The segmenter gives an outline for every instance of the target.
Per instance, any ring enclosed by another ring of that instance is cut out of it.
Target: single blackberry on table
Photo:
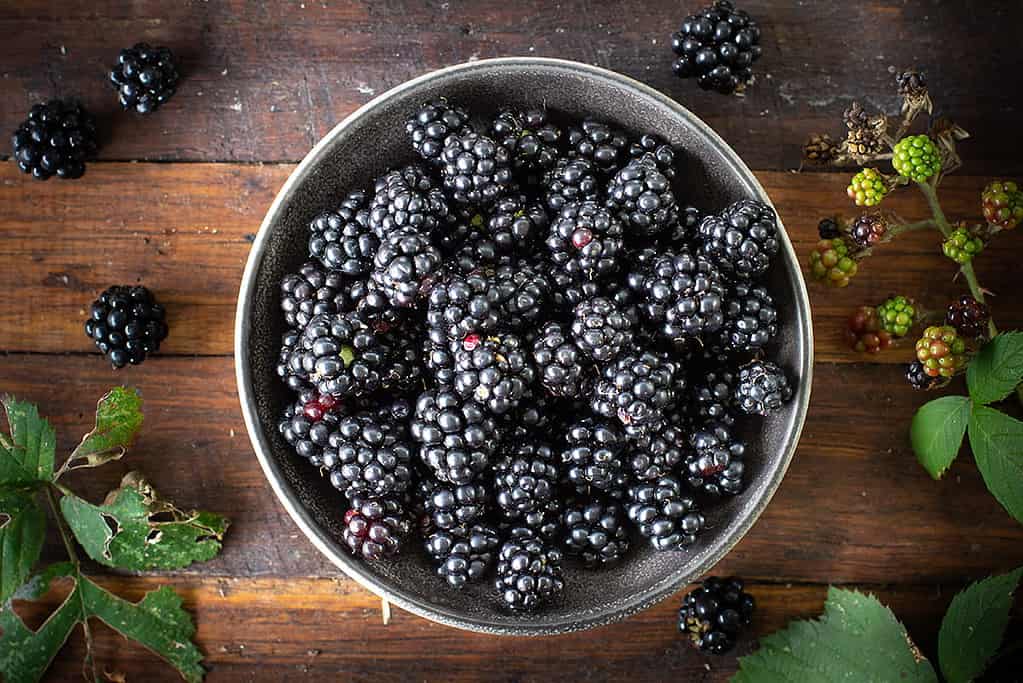
[[[142,363],[148,355],[157,351],[169,332],[164,308],[147,288],[141,285],[129,286],[115,286],[108,287],[91,306],[89,316],[84,325],[85,334],[93,339],[96,346],[107,358],[114,368],[121,368],[128,364],[136,365]]]
[[[547,323],[541,328],[533,347],[533,357],[541,382],[550,393],[556,396],[573,397],[579,395],[589,361],[578,348],[561,324],[552,321]]]
[[[559,473],[554,452],[549,445],[541,442],[523,442],[506,447],[501,456],[492,464],[494,493],[496,505],[506,520],[515,521],[538,531],[549,522],[548,518],[556,508]]]
[[[375,560],[394,555],[399,551],[409,530],[409,524],[399,501],[392,498],[368,498],[352,500],[352,507],[344,514],[344,528],[342,536],[345,543],[353,553],[367,560]]]
[[[734,398],[736,406],[746,414],[766,416],[781,409],[782,405],[792,397],[792,390],[783,370],[772,362],[756,360],[742,367],[738,372]]]
[[[633,338],[633,322],[610,299],[603,297],[584,300],[576,306],[574,312],[574,319],[571,327],[572,337],[577,347],[588,357],[599,364],[609,362],[616,358],[623,349],[632,346]]]
[[[941,161],[938,149],[930,137],[925,134],[907,136],[899,140],[893,148],[892,166],[900,175],[918,183],[924,182],[941,170]]]
[[[1013,229],[1023,221],[1023,193],[1015,182],[998,180],[988,184],[982,192],[982,209],[985,220],[990,224],[1002,229]]]
[[[419,456],[439,480],[456,484],[465,484],[470,482],[488,466],[492,455],[498,444],[498,430],[493,417],[474,401],[461,399],[457,393],[447,389],[434,389],[423,392],[418,398],[410,428],[413,439],[420,444]]]
[[[497,200],[491,209],[485,225],[486,231],[500,252],[506,253],[530,247],[535,237],[545,235],[548,225],[548,217],[546,211],[538,204],[532,203],[523,195],[508,195]]]
[[[514,184],[511,168],[511,155],[508,149],[498,144],[491,138],[473,133],[448,136],[441,157],[443,164],[442,170],[444,185],[457,203],[479,206],[490,205],[513,188]]]
[[[677,220],[678,208],[669,178],[661,171],[653,157],[649,156],[633,160],[615,174],[608,186],[607,192],[608,196],[606,204],[632,232],[638,235],[651,236],[658,234]]]
[[[734,577],[724,579],[709,577],[704,580],[703,585],[686,595],[679,611],[679,630],[686,635],[694,647],[713,654],[724,654],[733,648],[742,629],[750,624],[755,607],[754,597],[744,592],[744,581]]]
[[[425,511],[430,517],[430,522],[434,528],[442,530],[457,530],[461,527],[482,522],[486,516],[489,505],[489,498],[486,488],[481,484],[476,482],[457,485],[435,481],[431,479],[420,483],[420,493],[423,498]]]
[[[361,191],[354,191],[347,196],[338,209],[320,214],[310,224],[309,255],[317,259],[324,267],[353,277],[367,274],[372,270],[374,257],[379,247],[380,241],[369,225],[369,213],[366,194]]]
[[[705,215],[698,209],[691,206],[685,206],[680,210],[674,224],[669,227],[665,234],[670,237],[670,244],[674,245],[685,246],[695,243],[698,234],[699,226]]]
[[[22,122],[11,138],[14,158],[21,172],[32,174],[36,179],[45,180],[54,175],[64,179],[77,179],[85,173],[85,161],[95,154],[97,147],[96,127],[92,116],[79,104],[71,100],[51,100],[45,103],[33,105],[26,120]]]
[[[843,232],[839,221],[832,217],[827,217],[820,220],[818,227],[819,236],[821,240],[830,240],[841,236]]]
[[[689,442],[691,451],[686,457],[682,471],[684,480],[692,489],[715,496],[724,495],[736,495],[742,490],[743,486],[745,444],[732,436],[728,428],[722,423],[707,423],[690,435]]]
[[[861,248],[869,248],[877,245],[883,241],[888,231],[888,221],[880,214],[875,213],[861,215],[854,220],[850,228],[849,235],[853,242]]]
[[[378,238],[383,240],[392,232],[400,228],[412,227],[424,234],[430,234],[449,218],[450,213],[447,201],[442,191],[434,186],[433,182],[422,168],[413,164],[388,172],[376,180],[373,198],[370,203],[369,224]]]
[[[739,352],[755,352],[765,347],[778,333],[777,312],[772,298],[765,287],[753,286],[744,282],[737,282],[729,288],[724,316],[724,324],[721,331],[721,344],[726,351]]]
[[[780,248],[776,215],[770,207],[756,200],[744,199],[734,203],[716,215],[710,215],[704,218],[699,227],[699,237],[702,253],[712,260],[725,273],[744,280],[759,278],[767,271],[774,256]]]
[[[596,280],[617,270],[624,249],[622,224],[612,214],[594,201],[567,204],[552,223],[546,243],[553,262],[569,275],[584,280]]]
[[[984,240],[963,224],[954,229],[950,235],[943,241],[942,248],[944,255],[958,264],[967,264],[985,248]]]
[[[669,143],[656,135],[650,134],[645,134],[630,144],[628,152],[631,159],[647,159],[652,161],[660,172],[669,179],[674,178],[676,173],[675,164],[675,152]]]
[[[290,376],[306,381],[316,386],[320,393],[343,397],[365,396],[381,387],[381,371],[389,350],[383,346],[379,337],[364,323],[351,313],[317,315],[311,320],[296,342],[286,362],[286,381]]]
[[[143,41],[130,48],[120,50],[116,64],[109,71],[109,80],[118,91],[119,102],[124,110],[134,109],[138,114],[150,114],[171,98],[175,92],[179,79],[179,74],[172,51],[165,47],[153,47]]]
[[[535,378],[535,370],[530,355],[519,338],[510,334],[484,337],[472,333],[464,338],[460,344],[456,343],[453,348],[455,364],[454,389],[463,399],[475,401],[495,415],[503,414],[514,408],[524,397]]]
[[[322,466],[328,470],[331,484],[350,499],[361,498],[392,497],[397,498],[409,490],[412,476],[411,465],[411,446],[403,425],[385,416],[366,411],[341,418],[328,438],[328,445],[322,450]]]
[[[501,603],[505,608],[515,611],[532,611],[556,598],[564,588],[561,551],[547,543],[537,535],[525,530],[519,530],[502,544],[498,557],[495,586]]]
[[[562,463],[565,467],[565,479],[578,493],[586,495],[598,490],[614,498],[621,498],[628,483],[623,452],[624,441],[621,434],[612,426],[593,418],[585,418],[570,425],[565,436],[565,446],[560,455]]]
[[[349,308],[350,303],[345,291],[343,275],[338,271],[324,271],[312,262],[306,262],[297,273],[285,275],[281,282],[281,306],[287,324],[292,327],[303,328],[317,315],[339,313]]]
[[[544,194],[547,206],[555,212],[559,212],[568,204],[572,202],[596,200],[600,187],[597,177],[597,170],[593,163],[587,159],[573,158],[564,158],[558,160],[555,165],[546,175],[544,181]]]
[[[498,114],[492,125],[492,135],[495,140],[510,152],[513,168],[528,173],[542,172],[552,167],[558,158],[558,146],[562,136],[561,129],[548,121],[544,110],[533,109],[521,112],[506,110]]]
[[[903,296],[894,296],[889,298],[877,307],[877,313],[881,327],[895,337],[899,338],[905,336],[914,324],[916,317],[916,310],[912,301]]]
[[[694,499],[686,495],[679,480],[673,476],[667,475],[652,481],[638,482],[629,488],[627,513],[629,518],[637,527],[640,533],[659,551],[682,549],[693,544],[706,523]]]
[[[928,327],[916,344],[916,357],[923,364],[924,370],[928,376],[949,378],[953,376],[966,365],[967,360],[965,354],[966,349],[965,342],[958,334],[954,327],[946,325]]]
[[[694,382],[693,390],[690,396],[690,404],[689,409],[691,418],[697,423],[716,422],[726,425],[734,424],[734,417],[731,411],[732,402],[736,378],[734,373],[726,369],[717,369],[705,373]]]
[[[613,563],[625,555],[629,548],[629,538],[624,524],[625,516],[620,506],[616,503],[605,504],[595,500],[591,502],[571,505],[563,512],[562,523],[565,530],[563,544],[566,554],[577,556],[588,566],[595,567]]]
[[[727,94],[743,91],[753,78],[752,65],[763,53],[759,44],[761,33],[758,25],[745,11],[735,9],[734,5],[726,0],[717,0],[714,4],[703,9],[700,13],[688,16],[682,23],[680,30],[672,35],[672,49],[678,55],[673,64],[674,73],[681,78],[697,77],[697,82],[700,88]]]
[[[672,473],[678,464],[682,462],[686,454],[686,432],[681,421],[669,417],[642,439],[633,444],[626,456],[626,461],[634,479],[638,481],[650,481]]]
[[[416,303],[433,284],[439,275],[443,259],[440,253],[425,234],[413,228],[402,228],[392,232],[383,239],[374,258],[373,280],[387,296],[394,306],[410,306]]]
[[[962,295],[958,300],[950,304],[946,312],[945,323],[955,329],[960,336],[971,338],[984,337],[988,332],[988,324],[990,320],[990,309],[985,304],[978,302],[972,295]]]
[[[841,288],[848,286],[851,278],[856,275],[858,269],[857,260],[858,254],[851,248],[851,244],[843,237],[839,237],[832,239],[821,239],[809,256],[809,262],[811,273],[814,279],[824,282],[830,286]]]
[[[640,263],[628,278],[630,287],[639,293],[640,308],[652,322],[660,324],[659,332],[669,340],[677,342],[704,338],[709,341],[710,335],[719,331],[724,324],[726,285],[724,277],[708,258],[683,249],[676,252],[669,251],[653,255],[647,263]]]
[[[626,435],[632,438],[641,438],[661,422],[665,410],[675,399],[675,382],[676,364],[665,355],[650,351],[644,351],[636,354],[627,353],[605,367],[602,379],[597,383],[591,405],[594,412],[603,416],[618,419],[624,426]]]
[[[287,443],[293,448],[297,455],[306,459],[313,465],[319,467],[323,465],[323,452],[329,445],[329,439],[343,412],[341,404],[329,395],[323,397],[310,392],[308,400],[299,400],[288,405],[278,423],[278,430]]]
[[[918,359],[906,365],[905,376],[912,387],[917,390],[929,390],[941,387],[949,383],[950,378],[940,376],[933,376],[928,373],[924,365]]]
[[[875,168],[864,168],[853,176],[847,189],[847,194],[857,206],[873,207],[880,203],[889,191],[884,178]]]
[[[446,140],[449,136],[462,134],[471,131],[468,114],[462,109],[451,105],[443,98],[438,98],[422,105],[405,124],[405,131],[411,141],[413,149],[427,162],[439,165]]]
[[[497,531],[490,526],[478,524],[467,527],[457,527],[451,530],[436,531],[428,536],[425,546],[428,554],[438,562],[437,573],[452,587],[461,589],[466,583],[481,580],[491,565],[501,544]]]
[[[579,127],[573,127],[568,130],[567,139],[570,156],[585,159],[591,161],[597,169],[607,172],[617,170],[628,151],[628,141],[624,133],[603,122],[591,120],[584,120]]]

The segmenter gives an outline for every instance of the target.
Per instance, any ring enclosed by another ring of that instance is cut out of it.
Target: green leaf
[[[0,604],[4,603],[20,587],[25,583],[39,557],[45,536],[46,526],[45,512],[39,507],[33,491],[1,490],[0,495]]]
[[[97,405],[95,428],[89,432],[64,464],[61,470],[69,470],[99,466],[122,457],[141,428],[143,420],[141,409],[142,401],[137,391],[123,387],[116,387],[101,399]]]
[[[986,404],[1000,401],[1007,397],[1023,379],[1023,332],[1010,332],[998,335],[982,348],[970,363],[967,372],[967,382],[970,395],[977,404]]]
[[[1009,619],[1009,612],[1013,602],[1013,595],[1023,574],[1023,567],[1008,573],[988,578],[970,585],[954,597],[942,622],[939,638],[939,659],[942,672],[948,683],[968,683],[983,673],[989,661],[999,648]]]
[[[958,454],[967,425],[970,412],[971,402],[969,398],[962,396],[946,396],[929,402],[918,409],[912,420],[910,434],[912,447],[920,463],[934,479],[939,479],[951,464]]]
[[[0,611],[0,671],[5,681],[32,682],[39,681],[74,628],[82,619],[82,604],[77,584],[61,605],[52,613],[37,631],[30,630],[14,611],[10,602],[5,603]],[[70,564],[62,564],[62,568],[69,570],[68,575],[74,570]]]
[[[46,420],[41,418],[35,405],[18,401],[10,396],[5,396],[2,401],[10,427],[10,438],[0,433],[0,485],[21,485],[52,480],[56,441],[54,429]]]
[[[226,518],[211,513],[195,511],[186,512],[161,499],[147,482],[137,473],[126,474],[119,489],[110,493],[103,505],[97,506],[72,495],[65,495],[60,502],[62,512],[77,540],[94,560],[108,566],[134,570],[182,568],[194,562],[210,560],[220,551],[223,537],[229,524]]]
[[[740,671],[731,679],[733,683],[787,683],[791,681],[813,681],[817,683],[886,683],[890,681],[909,683],[937,683],[938,679],[933,668],[911,641],[905,629],[888,608],[872,596],[832,587],[829,591],[824,613],[818,620],[792,621],[787,628],[762,639],[760,650],[740,659]]]
[[[974,406],[968,427],[971,447],[979,469],[988,488],[1005,509],[1018,521],[1023,523],[1023,423],[997,410],[983,406]]]

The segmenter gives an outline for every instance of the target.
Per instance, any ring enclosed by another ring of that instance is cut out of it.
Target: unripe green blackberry
[[[984,241],[979,237],[971,234],[970,230],[965,226],[960,226],[955,229],[943,243],[942,248],[944,255],[959,264],[969,263],[973,257],[980,253],[984,247]]]
[[[951,377],[966,365],[965,342],[958,334],[954,327],[945,325],[928,327],[916,344],[916,351],[917,359],[922,363],[925,373],[931,377]]]
[[[913,325],[916,313],[912,301],[903,296],[893,296],[877,307],[877,313],[882,328],[897,338],[905,336]]]
[[[941,170],[941,163],[938,151],[932,140],[926,135],[906,136],[897,142],[893,150],[892,165],[900,175],[919,183],[924,182]]]
[[[864,168],[853,176],[847,189],[847,193],[857,206],[866,206],[871,207],[880,203],[888,191],[883,176],[874,168]]]
[[[1013,229],[1023,221],[1023,194],[1015,182],[1007,181],[993,181],[986,186],[982,193],[982,204],[983,214],[987,222],[1003,229]]]
[[[845,239],[839,237],[829,240],[820,240],[810,255],[809,262],[812,276],[817,280],[822,281],[831,286],[842,288],[848,286],[850,280],[856,273],[858,268],[856,261],[850,254],[850,246]]]

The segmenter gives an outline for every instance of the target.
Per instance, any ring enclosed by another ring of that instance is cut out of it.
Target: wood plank
[[[1019,25],[1023,19],[1018,2],[987,3],[982,13],[965,4],[785,3],[751,0],[743,5],[762,23],[764,56],[757,66],[758,82],[742,100],[699,91],[694,82],[676,80],[671,71],[670,36],[687,12],[701,3],[646,2],[621,12],[617,4],[569,0],[552,5],[541,0],[512,3],[493,0],[472,3],[320,2],[254,5],[243,0],[213,3],[111,2],[33,0],[6,5],[0,12],[0,130],[14,130],[33,102],[56,95],[77,95],[101,117],[106,159],[296,161],[336,122],[378,93],[432,69],[477,58],[520,55],[568,58],[610,68],[639,79],[681,101],[717,129],[756,168],[783,169],[797,166],[803,140],[812,132],[841,129],[840,115],[853,99],[897,110],[891,72],[916,64],[927,70],[941,113],[950,113],[979,136],[966,155],[975,173],[1020,173],[1023,163],[1017,152],[1023,137],[1016,123],[1020,102],[1014,89],[1005,87],[1002,51],[975,49],[967,61],[948,48],[966,36],[975,45],[1001,45],[1005,38],[1001,26]],[[186,77],[174,99],[160,114],[143,119],[118,113],[114,94],[103,76],[120,48],[139,39],[170,46],[179,54]]]
[[[771,581],[866,583],[913,582],[923,583],[960,582],[1023,564],[1023,527],[1013,521],[987,492],[971,458],[963,455],[942,481],[934,482],[915,461],[906,437],[910,416],[924,398],[899,382],[895,368],[874,365],[842,366],[817,364],[811,410],[797,454],[776,497],[750,533],[721,564],[718,570]],[[224,553],[212,562],[189,570],[211,576],[337,576],[337,572],[299,532],[273,496],[252,453],[237,406],[230,358],[161,358],[117,374],[92,357],[0,356],[0,390],[39,403],[43,415],[53,416],[63,453],[77,436],[88,429],[95,400],[115,382],[127,382],[139,388],[146,401],[146,422],[140,441],[126,459],[102,469],[73,475],[71,487],[97,501],[130,469],[142,469],[158,489],[184,507],[208,507],[234,519]]]
[[[292,167],[288,165],[188,164],[138,164],[102,163],[76,183],[39,183],[17,172],[11,164],[0,165],[0,203],[6,208],[0,220],[0,285],[7,294],[0,302],[0,350],[15,352],[94,351],[81,329],[89,303],[109,284],[143,282],[167,305],[172,332],[163,349],[168,354],[231,354],[235,300],[251,237]],[[953,281],[955,269],[940,253],[936,232],[910,234],[880,249],[846,290],[832,290],[810,282],[818,360],[845,362],[905,362],[911,355],[911,345],[872,358],[849,352],[844,338],[845,320],[857,305],[879,303],[893,291],[917,296],[926,307],[937,310],[964,288]],[[855,215],[844,193],[846,179],[832,174],[760,172],[759,176],[776,205],[800,256],[804,260],[815,241],[818,218],[839,211]],[[953,176],[941,187],[947,213],[952,217],[976,215],[981,177]],[[1017,281],[1014,261],[993,251],[978,258],[977,267],[982,283],[994,292],[1013,292]],[[911,221],[924,216],[925,205],[919,193],[905,189],[885,204]],[[995,315],[1004,328],[1023,325],[1023,302],[1007,297],[995,300]],[[1000,237],[1004,255],[1020,244],[1018,234]]]

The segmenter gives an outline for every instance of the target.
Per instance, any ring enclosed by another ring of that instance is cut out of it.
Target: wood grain
[[[977,12],[967,3],[785,3],[751,0],[742,4],[762,25],[764,56],[756,66],[758,81],[743,99],[701,92],[692,80],[680,81],[671,72],[670,36],[686,14],[708,3],[636,2],[623,12],[618,3],[584,0],[504,2],[321,1],[262,3],[239,0],[211,3],[116,2],[28,0],[0,7],[0,130],[14,130],[32,103],[53,96],[79,96],[101,119],[104,159],[295,161],[347,113],[389,88],[432,69],[473,59],[518,55],[568,58],[616,70],[649,84],[685,104],[719,131],[754,168],[783,169],[798,166],[801,144],[812,131],[841,131],[841,113],[855,98],[873,106],[897,110],[892,73],[915,64],[927,71],[940,112],[952,115],[978,137],[966,157],[973,173],[1020,173],[1019,91],[1005,85],[1005,51],[987,48],[1005,43],[1004,26],[1021,25],[1023,13],[1018,2],[996,0]],[[121,48],[139,40],[171,46],[180,57],[185,78],[173,100],[155,116],[141,118],[121,113],[104,75]],[[954,47],[966,41],[977,47],[961,60]]]
[[[231,353],[235,301],[251,238],[277,191],[293,168],[289,165],[99,163],[76,183],[39,182],[19,173],[11,164],[0,165],[0,203],[5,207],[0,222],[0,287],[9,294],[0,301],[0,350],[11,352],[91,352],[93,348],[80,329],[91,301],[109,284],[142,282],[155,291],[168,308],[172,332],[163,349],[168,354],[226,355]],[[844,339],[845,319],[860,304],[877,304],[894,291],[917,297],[924,306],[938,311],[964,287],[954,281],[955,267],[940,254],[937,232],[911,233],[878,250],[878,256],[863,263],[860,274],[846,290],[834,290],[810,281],[818,360],[840,362],[905,362],[911,355],[911,345],[869,358],[850,352]],[[758,176],[776,205],[800,258],[804,260],[817,239],[816,226],[820,217],[840,211],[856,215],[844,192],[847,179],[831,174],[760,172]],[[950,217],[976,216],[983,177],[951,176],[942,187],[943,202]],[[976,260],[981,282],[996,294],[1013,291],[1017,279],[1013,259],[990,252]],[[910,220],[923,218],[926,207],[918,192],[908,189],[894,195],[884,204]],[[1023,325],[1023,306],[994,298],[995,316],[1004,327]],[[1000,238],[1003,255],[1020,245],[1019,235],[1009,234]]]

